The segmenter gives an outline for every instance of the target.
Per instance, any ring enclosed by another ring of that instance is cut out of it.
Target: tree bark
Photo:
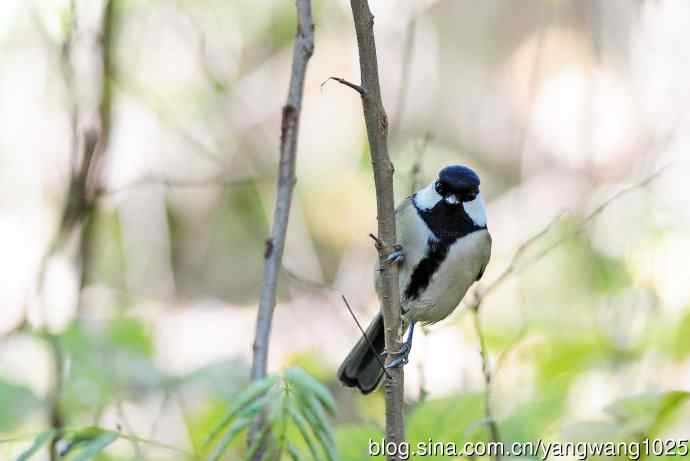
[[[381,97],[376,50],[373,28],[374,22],[367,0],[351,0],[351,5],[358,45],[361,76],[361,96],[364,116],[371,154],[377,202],[378,236],[377,247],[382,274],[381,309],[384,320],[386,352],[400,351],[402,328],[400,310],[400,298],[398,280],[398,267],[394,264],[384,264],[384,260],[394,249],[396,241],[393,182],[394,168],[389,157],[387,141],[388,133],[388,121]],[[386,409],[386,441],[398,447],[404,440],[403,386],[404,376],[402,367],[389,370],[384,382]],[[401,459],[397,452],[388,454],[388,460],[397,460]],[[387,361],[391,360],[390,352]]]

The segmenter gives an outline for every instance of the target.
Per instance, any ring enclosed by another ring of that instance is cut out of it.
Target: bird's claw
[[[394,250],[383,260],[384,264],[401,263],[404,259],[404,255],[402,250],[402,246],[398,244],[393,246]]]
[[[403,343],[399,351],[390,355],[393,357],[390,363],[386,364],[384,368],[388,369],[395,368],[400,368],[407,364],[409,360],[409,355],[411,348],[410,344],[406,343]]]

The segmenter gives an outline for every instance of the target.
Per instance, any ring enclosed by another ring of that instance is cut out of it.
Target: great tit
[[[403,201],[395,211],[397,232],[399,243],[396,250],[383,262],[399,264],[399,283],[403,324],[404,329],[409,328],[407,339],[388,367],[399,367],[406,365],[411,347],[414,327],[417,322],[432,324],[444,319],[457,307],[472,284],[481,278],[490,258],[492,241],[487,226],[485,207],[479,188],[481,180],[473,170],[465,166],[451,165],[441,170],[436,180]],[[373,392],[383,376],[380,357],[375,356],[384,354],[384,328],[382,316],[380,312],[365,330],[369,342],[362,337],[353,347],[338,370],[338,377],[347,387],[357,387],[364,395]],[[375,272],[375,285],[380,298],[381,286],[379,265]]]

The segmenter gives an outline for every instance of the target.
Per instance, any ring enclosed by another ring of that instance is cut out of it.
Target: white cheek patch
[[[417,207],[421,209],[426,210],[433,208],[442,198],[436,191],[434,187],[434,183],[433,182],[426,187],[415,194],[414,200]]]
[[[464,202],[463,206],[467,214],[477,226],[482,227],[486,225],[486,216],[484,203],[480,193],[478,194],[475,199],[469,202]]]

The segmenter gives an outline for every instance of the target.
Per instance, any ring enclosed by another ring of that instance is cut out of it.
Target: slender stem
[[[402,328],[400,310],[400,300],[398,280],[398,267],[394,264],[382,263],[394,249],[396,238],[394,207],[393,178],[394,168],[390,160],[387,143],[388,133],[388,121],[381,97],[375,41],[373,29],[374,21],[367,0],[350,0],[358,46],[361,77],[361,85],[364,91],[361,95],[364,116],[371,154],[377,202],[378,234],[376,247],[378,251],[382,285],[380,299],[384,323],[386,351],[400,351]],[[384,389],[386,408],[386,440],[399,446],[404,440],[403,388],[404,376],[402,368],[393,368],[385,378]],[[388,460],[400,460],[398,454],[390,454]],[[388,354],[387,360],[391,360],[393,354]]]
[[[480,354],[482,362],[482,370],[485,383],[484,402],[485,417],[491,437],[492,442],[501,442],[501,438],[497,422],[492,412],[491,403],[491,385],[492,377],[491,370],[486,342],[481,324],[480,312],[476,309],[472,309],[473,314],[475,331],[478,337],[480,348]],[[497,450],[494,454],[494,460],[499,461],[502,457]]]
[[[310,0],[296,0],[298,25],[294,43],[292,68],[287,101],[283,108],[282,115],[279,165],[278,169],[277,198],[271,235],[266,244],[263,285],[261,291],[253,350],[253,360],[251,374],[251,380],[256,381],[266,376],[268,351],[272,319],[276,300],[278,277],[281,265],[286,236],[293,190],[296,181],[295,172],[299,123],[305,77],[308,62],[313,53],[314,45],[314,29]],[[251,445],[264,418],[259,418],[257,425],[253,427],[248,441]],[[260,447],[253,459],[260,459],[265,451],[265,447]]]

